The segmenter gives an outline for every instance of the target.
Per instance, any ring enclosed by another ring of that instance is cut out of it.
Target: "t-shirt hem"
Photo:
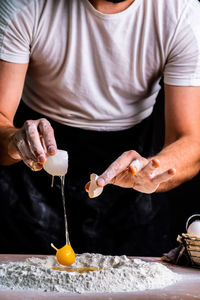
[[[64,125],[87,130],[96,131],[119,131],[128,129],[133,127],[138,124],[145,119],[150,116],[153,110],[153,107],[151,107],[137,115],[137,118],[133,119],[126,123],[122,120],[112,120],[112,122],[107,122],[106,120],[96,121],[86,121],[84,122],[77,119],[77,120],[72,119],[60,118],[54,114],[52,114],[38,107],[35,107],[32,102],[31,104],[24,96],[22,96],[22,100],[28,107],[37,112],[56,122]]]
[[[21,58],[18,56],[13,56],[5,54],[0,54],[0,59],[8,62],[15,63],[19,63],[24,64],[29,62],[29,57],[21,57]]]
[[[165,84],[177,86],[200,86],[200,78],[184,79],[175,79],[165,78],[164,81]]]

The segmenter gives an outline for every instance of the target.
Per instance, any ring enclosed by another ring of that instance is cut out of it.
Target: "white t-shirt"
[[[160,88],[159,82],[163,74],[165,84],[183,86],[200,86],[200,3],[196,0],[136,0],[124,11],[114,14],[103,14],[96,10],[88,0],[0,0],[0,59],[16,63],[29,63],[22,99],[28,106],[60,123],[89,130],[122,130],[133,126],[151,114],[155,100]]]

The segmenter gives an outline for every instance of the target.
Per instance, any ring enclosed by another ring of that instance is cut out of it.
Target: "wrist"
[[[9,128],[7,134],[8,132],[8,142],[7,151],[8,155],[12,160],[16,161],[20,161],[21,159],[21,158],[15,144],[15,134],[18,130],[19,129],[12,127],[14,128],[10,127],[12,128]]]
[[[13,164],[21,160],[21,158],[18,153],[16,147],[14,147],[14,143],[13,143],[12,139],[14,135],[18,129],[12,126],[4,127],[6,126],[0,128],[0,138],[1,142],[0,145],[0,165],[8,165]]]

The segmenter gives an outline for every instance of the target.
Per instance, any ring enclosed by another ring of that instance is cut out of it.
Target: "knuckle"
[[[30,136],[34,136],[36,134],[37,128],[34,121],[32,120],[27,120],[24,124],[25,129],[28,135],[29,134]]]
[[[34,120],[27,120],[24,122],[24,126],[26,129],[30,127],[31,125],[32,127],[33,121]]]
[[[41,118],[40,117],[39,122],[46,124],[50,124],[48,120],[45,118]]]
[[[43,118],[42,118],[40,119],[39,120],[39,127],[41,131],[41,132],[45,133],[44,132],[48,134],[52,134],[51,135],[55,132],[54,131],[50,123],[47,119]]]
[[[39,118],[39,123],[42,127],[46,128],[44,127],[51,127],[51,125],[49,121],[45,118],[41,118],[40,120]]]
[[[137,152],[134,150],[129,150],[124,152],[126,156],[131,157],[131,158],[135,156],[136,156]]]
[[[36,135],[36,131],[35,128],[34,128],[31,126],[28,131],[29,135],[32,137],[34,137]]]

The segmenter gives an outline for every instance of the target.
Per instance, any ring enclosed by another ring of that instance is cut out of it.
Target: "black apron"
[[[109,255],[120,255],[159,256],[170,249],[172,245],[170,237],[168,202],[165,193],[144,194],[131,189],[127,189],[109,185],[105,187],[103,192],[98,198],[90,199],[84,189],[85,184],[89,181],[89,175],[93,173],[100,174],[120,155],[125,151],[132,149],[136,150],[144,157],[152,156],[161,149],[163,142],[163,132],[160,136],[161,123],[153,114],[131,129],[115,132],[103,132],[91,131],[65,126],[49,120],[54,130],[58,148],[67,150],[69,155],[69,168],[65,180],[65,188],[66,206],[70,239],[72,246],[76,253],[91,252]],[[36,172],[31,171],[22,161],[21,162],[10,166],[0,166],[0,200],[1,204],[0,221],[0,249],[1,253],[51,254],[55,252],[50,245],[52,241],[58,248],[65,244],[65,236],[63,212],[61,193],[60,178],[56,177],[53,189],[51,185],[51,176],[43,170]],[[22,126],[25,120],[44,117],[30,109],[21,101],[15,120],[16,126]]]

